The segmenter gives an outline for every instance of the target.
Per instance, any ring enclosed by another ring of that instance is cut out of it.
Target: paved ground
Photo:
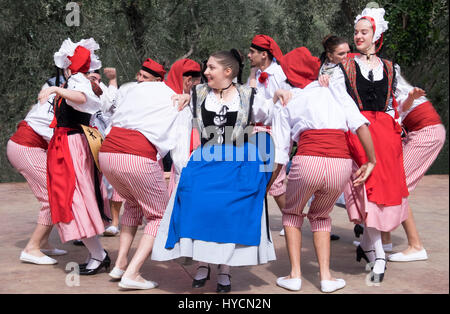
[[[61,244],[56,229],[51,233],[51,243],[70,252],[66,255],[58,258],[59,263],[51,266],[41,266],[21,263],[18,258],[34,229],[39,205],[26,183],[0,184],[0,279],[0,293],[14,293],[120,293],[169,294],[214,293],[216,284],[215,275],[217,271],[213,270],[211,280],[202,288],[194,291],[191,287],[192,277],[195,273],[196,268],[195,264],[184,265],[183,261],[161,262],[147,261],[143,268],[143,276],[160,284],[159,288],[148,291],[121,291],[105,272],[92,277],[80,277],[79,286],[70,286],[72,277],[67,275],[66,265],[71,262],[82,262],[86,255],[86,248],[74,246],[70,243]],[[331,268],[334,275],[347,281],[346,288],[335,293],[350,294],[388,294],[392,293],[407,294],[449,294],[449,177],[445,175],[434,175],[423,178],[410,200],[421,236],[429,255],[429,261],[409,263],[388,263],[385,279],[378,287],[367,283],[363,264],[355,262],[355,247],[351,244],[354,239],[353,225],[349,223],[345,209],[336,206],[332,214],[333,222],[333,233],[338,234],[342,239],[332,242],[332,253]],[[289,263],[285,247],[284,238],[278,235],[281,225],[281,215],[272,199],[269,199],[270,223],[278,260],[268,264],[252,267],[237,267],[232,269],[232,293],[245,294],[285,294],[289,292],[275,285],[276,278],[289,273]],[[304,236],[302,254],[303,287],[297,294],[320,294],[318,268],[312,243],[312,234],[307,223],[303,232]],[[114,261],[117,255],[119,237],[111,238],[102,237],[102,242]],[[392,234],[395,252],[401,250],[407,246],[405,236],[401,227]],[[140,228],[133,247],[135,248],[142,233]]]

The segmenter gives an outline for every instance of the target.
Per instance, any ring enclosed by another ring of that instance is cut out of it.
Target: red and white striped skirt
[[[21,145],[9,140],[7,144],[7,156],[12,166],[19,171],[22,176],[24,176],[35,196],[41,205],[38,218],[37,223],[46,226],[51,226],[52,224],[50,208],[47,189],[47,151],[38,147],[29,147]]]
[[[329,215],[333,209],[334,205],[336,201],[342,193],[345,185],[351,175],[352,167],[352,160],[341,158],[330,158],[326,157],[297,155],[292,160],[290,171],[287,177],[286,200],[286,208],[282,209],[283,215],[283,225],[301,228],[305,217],[310,221],[312,232],[322,231],[331,232],[331,219]],[[304,208],[308,201],[314,194],[314,198],[307,214],[303,213]]]
[[[415,188],[418,183],[435,160],[442,148],[445,142],[446,134],[445,127],[441,124],[428,126],[416,131],[409,132],[403,142],[403,148],[404,166],[408,191],[411,193]]]
[[[134,227],[142,224],[142,218],[145,217],[147,222],[144,233],[155,237],[169,199],[163,171],[159,163],[149,158],[128,154],[99,152],[99,162],[103,173],[114,188],[125,200],[124,211],[121,221],[122,225]]]

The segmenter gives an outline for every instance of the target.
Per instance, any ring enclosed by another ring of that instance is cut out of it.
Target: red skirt
[[[401,136],[401,128],[392,117],[383,112],[365,111],[360,111],[371,123],[369,128],[374,146],[377,163],[371,175],[365,183],[368,200],[382,206],[392,206],[402,204],[402,199],[409,195],[406,183],[406,178],[403,165],[403,154]],[[358,138],[354,133],[346,132],[348,144],[352,157],[359,167],[368,161],[367,156]]]

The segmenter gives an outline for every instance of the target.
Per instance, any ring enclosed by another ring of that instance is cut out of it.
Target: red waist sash
[[[267,126],[262,123],[255,123],[255,126],[262,127],[264,127],[269,130],[271,129],[271,126]]]
[[[389,206],[400,205],[403,198],[409,195],[406,184],[406,180],[403,163],[403,154],[401,138],[401,128],[393,118],[384,112],[366,111],[360,111],[370,122],[369,128],[374,146],[377,163],[372,173],[365,183],[367,196],[370,201],[383,206]],[[367,157],[363,148],[357,136],[353,133],[347,132],[346,134],[351,155],[355,162],[360,166],[367,162]]]
[[[38,147],[47,150],[48,146],[47,141],[43,137],[38,134],[30,127],[26,121],[21,121],[17,127],[17,131],[11,136],[10,140],[20,145],[30,147]]]
[[[427,101],[418,106],[411,111],[402,122],[408,131],[416,131],[428,126],[442,124],[442,122],[439,115],[434,108],[431,102]]]
[[[75,173],[68,143],[68,138],[67,133],[75,129],[61,127],[57,127],[51,140],[48,147],[47,158],[47,185],[52,221],[55,224],[60,222],[67,223],[74,219],[72,212],[72,204],[76,180]]]
[[[139,156],[149,158],[155,161],[157,160],[157,149],[143,134],[138,131],[124,128],[116,127],[112,127],[111,131],[107,136],[102,144],[100,151],[101,152],[115,153],[130,154]]]
[[[332,158],[341,158],[350,159],[351,157],[348,147],[344,131],[332,129],[322,129],[318,130],[309,130],[302,133],[298,142],[298,146],[297,155],[318,156]]]

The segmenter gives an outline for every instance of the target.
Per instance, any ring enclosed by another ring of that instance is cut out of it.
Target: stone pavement
[[[79,286],[73,286],[73,277],[66,272],[66,265],[71,262],[83,262],[87,254],[87,249],[70,244],[61,244],[57,231],[53,230],[50,239],[55,246],[70,251],[66,256],[57,257],[59,264],[48,266],[27,264],[19,261],[20,252],[25,246],[35,226],[39,204],[26,183],[0,183],[0,279],[0,294],[56,293],[61,294],[73,293],[88,294],[92,293],[109,294],[190,294],[194,293],[215,294],[217,269],[212,269],[211,280],[202,288],[193,290],[190,285],[197,269],[195,264],[188,264],[183,260],[164,262],[147,261],[142,269],[143,277],[160,283],[158,288],[146,291],[122,291],[117,285],[105,272],[89,277],[80,277]],[[339,241],[333,241],[331,246],[332,250],[331,269],[334,277],[346,279],[347,286],[335,294],[449,294],[449,175],[433,175],[424,177],[410,198],[410,203],[413,210],[421,237],[429,256],[427,261],[407,263],[388,263],[385,279],[380,285],[374,286],[367,282],[363,263],[355,262],[355,248],[352,243],[355,239],[353,228],[344,209],[336,207],[332,213],[333,232],[341,237]],[[276,278],[289,274],[289,263],[284,238],[278,235],[282,226],[280,213],[271,197],[269,203],[270,224],[276,250],[277,260],[267,264],[258,266],[232,268],[232,294],[284,294],[293,293],[276,286]],[[295,294],[321,294],[318,273],[318,265],[315,256],[309,224],[305,223],[303,231],[302,265],[303,281],[302,289]],[[102,237],[101,241],[114,262],[116,258],[120,237]],[[394,251],[401,251],[408,243],[401,227],[392,233]],[[132,254],[143,231],[141,227],[133,244]]]

